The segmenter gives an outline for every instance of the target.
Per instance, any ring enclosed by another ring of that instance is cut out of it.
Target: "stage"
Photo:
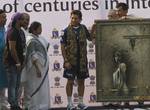
[[[86,110],[150,110],[149,106],[150,108],[150,104],[144,104],[138,105],[140,104],[134,105],[113,105],[109,104],[111,105],[100,106],[90,107]],[[52,110],[66,110],[66,108],[52,108],[54,109],[49,109]],[[74,109],[77,110],[79,109]]]

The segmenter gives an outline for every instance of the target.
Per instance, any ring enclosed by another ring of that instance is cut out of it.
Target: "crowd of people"
[[[42,29],[42,25],[40,22],[34,21],[29,26],[30,18],[29,14],[25,13],[16,13],[13,15],[6,31],[5,26],[7,19],[6,14],[4,10],[0,9],[0,110],[7,110],[7,99],[9,103],[11,110],[48,110],[50,107],[49,83],[48,76],[49,64],[49,60],[47,52],[48,52],[49,44],[41,35]],[[78,89],[79,103],[77,107],[83,110],[87,109],[88,106],[85,105],[83,101],[84,93],[85,86],[84,85],[85,79],[89,77],[88,69],[87,62],[88,64],[86,46],[87,48],[87,40],[91,41],[95,44],[95,26],[94,24],[90,33],[85,25],[81,24],[82,18],[82,14],[80,10],[73,10],[70,15],[70,21],[69,25],[65,29],[60,41],[61,47],[62,55],[64,59],[64,72],[63,77],[67,78],[66,91],[68,101],[67,110],[73,110],[75,107],[72,101],[72,96],[74,80],[77,80],[78,85]],[[120,3],[116,6],[118,10],[111,10],[108,16],[109,19],[127,19],[128,6],[124,3]],[[19,103],[21,99],[22,93],[24,97],[24,102],[23,104],[24,108],[21,108]],[[6,87],[8,90],[8,99],[5,97]]]
[[[42,25],[41,23],[36,21],[32,22],[30,26],[28,27],[30,21],[30,17],[29,14],[25,13],[16,13],[13,15],[7,28],[7,30],[5,30],[5,26],[7,19],[7,18],[6,14],[4,10],[0,9],[0,110],[7,110],[8,108],[8,102],[10,106],[10,110],[47,110],[50,108],[49,87],[48,76],[49,62],[47,52],[49,47],[49,43],[40,35],[42,31]],[[21,108],[20,105],[22,95],[24,96],[24,100],[23,104],[24,108]],[[6,98],[6,87],[7,89],[8,98]]]

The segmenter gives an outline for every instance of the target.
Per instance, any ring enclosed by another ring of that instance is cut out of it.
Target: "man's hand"
[[[91,31],[92,43],[95,44],[96,31],[96,24],[93,24],[92,29],[91,27]]]
[[[16,66],[17,70],[20,71],[22,70],[22,67],[20,63],[17,63]]]
[[[64,62],[64,68],[67,69],[71,69],[71,64],[68,62]]]

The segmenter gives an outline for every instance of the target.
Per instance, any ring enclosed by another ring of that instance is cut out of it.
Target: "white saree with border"
[[[31,110],[48,110],[50,107],[50,91],[48,74],[47,74],[49,66],[49,59],[47,53],[47,51],[49,44],[43,37],[38,37],[38,38],[33,35],[30,35],[31,39],[28,41],[27,46],[26,55],[25,66],[23,70],[23,74],[22,75],[26,73],[25,79],[26,81],[26,87],[24,88],[28,89],[29,95],[30,93],[29,100],[28,109]],[[33,63],[31,62],[36,62],[37,65],[38,63],[38,69],[39,67],[41,74],[41,78],[37,77],[36,69]],[[25,77],[23,76],[22,76],[23,78]],[[42,82],[43,80],[43,84]],[[38,88],[40,89],[37,89]]]

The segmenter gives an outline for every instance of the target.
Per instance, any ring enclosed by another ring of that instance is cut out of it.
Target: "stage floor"
[[[142,105],[137,105],[123,106],[116,106],[112,105],[106,106],[98,106],[94,107],[90,107],[86,110],[150,110],[150,104],[146,104]],[[66,108],[51,108],[53,109],[49,109],[52,110],[66,110]]]

